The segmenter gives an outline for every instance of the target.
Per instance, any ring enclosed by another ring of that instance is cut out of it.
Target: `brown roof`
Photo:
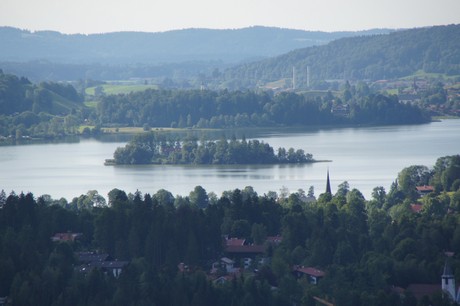
[[[430,296],[434,294],[435,293],[443,291],[440,284],[410,284],[407,289],[407,291],[410,291],[417,299],[421,299],[425,296]]]
[[[325,274],[326,273],[318,269],[311,267],[305,267],[301,266],[303,267],[295,267],[294,270],[305,274],[317,277],[323,277]]]
[[[417,213],[418,213],[422,210],[423,206],[420,204],[412,204],[410,205],[411,207],[412,212]]]
[[[228,253],[250,253],[257,254],[264,253],[266,249],[266,245],[227,245],[226,249],[224,250]]]
[[[226,245],[229,246],[243,246],[245,242],[245,239],[231,238],[227,239],[226,240]]]
[[[430,192],[434,191],[434,187],[433,186],[429,186],[425,185],[423,186],[417,186],[416,189],[420,192]]]
[[[51,236],[52,241],[56,242],[65,241],[73,242],[74,241],[78,238],[82,236],[82,233],[79,233],[67,232],[65,233],[56,233],[52,238]]]

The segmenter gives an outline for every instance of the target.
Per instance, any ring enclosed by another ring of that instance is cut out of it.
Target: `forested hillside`
[[[308,66],[312,83],[331,79],[366,80],[373,80],[397,78],[411,75],[420,70],[429,73],[440,73],[450,75],[460,75],[460,25],[449,25],[398,31],[388,34],[369,36],[361,36],[339,39],[326,45],[299,49],[277,57],[253,63],[244,64],[226,71],[225,76],[227,80],[236,79],[247,86],[254,86],[260,83],[292,77],[293,67],[298,72],[297,83],[299,87],[306,86],[306,72]]]
[[[228,191],[219,196],[198,186],[187,196],[174,196],[167,190],[157,190],[153,194],[136,191],[132,194],[118,189],[108,192],[108,202],[93,190],[70,201],[53,199],[46,195],[36,197],[32,194],[0,193],[0,297],[7,297],[12,305],[293,305],[316,305],[315,298],[321,298],[338,306],[353,306],[454,305],[439,290],[418,299],[409,284],[440,285],[446,253],[451,254],[450,263],[457,276],[460,270],[460,171],[460,155],[439,158],[434,169],[412,171],[421,165],[404,168],[398,176],[407,182],[394,184],[387,193],[383,187],[376,186],[368,202],[357,189],[350,190],[345,180],[334,193],[322,193],[314,201],[314,190],[309,190],[309,202],[303,189],[291,194],[259,195],[250,187]],[[249,248],[267,243],[258,255],[240,255],[230,252],[225,237],[245,239]],[[434,185],[435,190],[422,198],[412,199],[412,187],[423,181]],[[322,275],[316,285],[306,277],[295,273],[298,266],[313,267]],[[110,258],[110,265],[86,264],[81,261],[81,252]],[[235,268],[229,271],[215,264],[223,258],[234,259]],[[112,275],[110,266],[121,267],[121,273]],[[244,256],[254,258],[249,266],[245,266]],[[414,210],[410,203],[417,203],[422,209]]]
[[[80,86],[79,92],[69,83],[42,82],[34,85],[26,78],[4,73],[0,71],[0,136],[13,138],[32,137],[47,138],[81,133],[80,126],[87,125],[82,132],[86,135],[99,133],[101,127],[141,127],[148,131],[151,127],[194,128],[219,128],[256,127],[366,124],[371,125],[406,124],[427,123],[430,119],[419,107],[409,104],[400,103],[397,96],[374,93],[366,84],[347,85],[341,93],[324,92],[318,95],[305,95],[288,92],[281,93],[245,91],[178,90],[150,89],[127,94],[107,95],[102,92],[88,106],[83,103],[82,88],[100,83],[80,82],[75,84]]]
[[[214,128],[260,126],[294,126],[348,124],[397,124],[406,123],[410,124],[427,122],[429,120],[418,107],[407,104],[399,103],[397,96],[388,96],[370,93],[368,88],[364,84],[361,89],[355,90],[353,95],[349,89],[343,100],[339,97],[335,97],[330,93],[321,97],[311,98],[298,94],[286,92],[274,96],[268,93],[257,93],[249,91],[223,91],[191,90],[187,91],[151,90],[123,95],[112,95],[104,97],[98,105],[97,114],[99,122],[103,125],[118,124],[132,126],[142,126],[146,124],[152,127],[185,127]],[[346,108],[345,112],[339,115],[331,110],[338,107]]]
[[[69,113],[74,108],[81,106],[84,98],[78,94],[74,87],[68,84],[63,84],[48,82],[43,82],[37,85],[33,84],[26,78],[4,73],[0,69],[0,115],[9,115],[26,111],[32,111],[36,113],[45,112],[52,114],[58,114]]]
[[[202,61],[222,61],[226,63],[261,58],[278,55],[292,50],[308,46],[323,44],[338,38],[379,33],[386,33],[390,30],[373,30],[358,32],[315,32],[265,27],[256,27],[228,30],[198,29],[187,29],[153,33],[137,32],[119,32],[84,35],[76,34],[68,35],[50,31],[41,31],[33,32],[7,27],[0,27],[0,39],[3,43],[0,52],[0,61],[7,61],[24,62],[36,60],[45,60],[57,63],[90,64],[95,63],[103,63],[112,65],[131,64],[151,64]]]
[[[0,68],[0,136],[5,137],[10,136],[19,138],[31,135],[36,136],[63,135],[71,132],[75,134],[75,129],[80,122],[77,116],[83,116],[84,110],[83,97],[79,95],[73,86],[69,84],[65,84],[49,82],[42,82],[38,84],[33,84],[26,78],[4,73]]]
[[[27,76],[35,81],[50,80],[56,81],[85,79],[89,78],[99,80],[125,80],[131,78],[195,78],[201,74],[209,75],[214,71],[222,70],[233,64],[265,58],[282,54],[292,50],[309,46],[324,44],[335,39],[357,35],[370,35],[378,33],[387,33],[391,30],[373,30],[357,32],[318,32],[262,27],[255,27],[230,30],[188,29],[154,33],[132,32],[121,32],[85,35],[67,35],[50,31],[33,32],[7,27],[0,27],[0,40],[2,44],[0,51],[0,65],[7,72]]]

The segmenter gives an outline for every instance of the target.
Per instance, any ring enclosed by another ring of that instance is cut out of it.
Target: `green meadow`
[[[131,84],[105,84],[99,86],[103,88],[103,93],[108,95],[113,94],[127,94],[133,92],[143,91],[149,89],[158,89],[157,85],[132,84]],[[95,95],[95,90],[97,86],[92,87],[86,88],[85,93],[88,95]]]

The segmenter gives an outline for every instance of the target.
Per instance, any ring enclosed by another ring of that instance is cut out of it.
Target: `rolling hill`
[[[339,39],[324,45],[298,49],[276,57],[251,63],[243,64],[229,69],[224,73],[227,81],[235,80],[247,87],[291,77],[295,67],[296,75],[296,84],[300,87],[306,85],[307,71],[308,68],[311,82],[318,82],[333,79],[364,80],[375,80],[408,76],[420,71],[453,75],[460,75],[460,25],[448,25],[397,31],[387,34],[351,37]]]
[[[154,33],[134,32],[119,32],[85,35],[76,34],[68,35],[50,31],[40,31],[34,32],[8,27],[0,27],[0,40],[2,44],[0,51],[0,67],[6,72],[26,76],[36,81],[47,80],[70,80],[91,78],[107,80],[140,77],[162,77],[177,78],[209,72],[216,68],[223,69],[235,64],[263,59],[279,55],[297,49],[317,45],[322,45],[339,38],[360,35],[372,35],[391,32],[385,29],[356,32],[316,32],[266,27],[256,27],[228,30],[198,29],[188,29]]]

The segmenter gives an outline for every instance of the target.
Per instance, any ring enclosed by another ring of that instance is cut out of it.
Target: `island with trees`
[[[422,166],[411,166],[402,170],[389,190],[379,186],[375,187],[371,198],[366,200],[359,190],[351,189],[345,180],[336,190],[314,196],[314,190],[285,193],[270,192],[261,196],[251,187],[226,191],[219,196],[197,185],[188,196],[175,196],[163,188],[153,193],[129,192],[117,189],[109,191],[108,201],[94,190],[68,201],[64,199],[53,199],[47,195],[36,197],[31,193],[0,193],[0,299],[12,305],[222,305],[317,305],[318,301],[341,306],[387,305],[391,306],[456,305],[447,293],[441,290],[441,277],[446,263],[458,275],[460,268],[460,155],[440,157],[432,169]],[[414,191],[420,184],[432,187],[429,193],[416,195]],[[413,288],[431,288],[431,291],[417,291]]]
[[[135,136],[126,146],[117,148],[113,156],[115,158],[106,160],[106,165],[119,164],[205,164],[223,165],[228,164],[264,164],[309,163],[315,162],[311,153],[306,153],[301,149],[290,148],[287,150],[284,148],[279,148],[276,154],[269,144],[256,140],[246,140],[243,136],[243,140],[237,140],[235,136],[229,141],[224,137],[217,141],[207,140],[198,140],[192,137],[182,140],[172,137],[168,137],[164,133],[156,132],[151,132]]]

